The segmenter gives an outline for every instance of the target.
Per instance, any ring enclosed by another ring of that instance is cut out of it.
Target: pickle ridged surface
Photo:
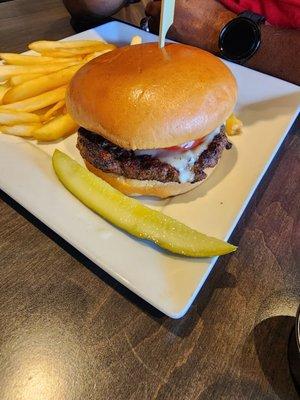
[[[170,252],[185,256],[196,257],[211,257],[226,254],[235,251],[236,247],[221,240],[205,235],[158,211],[150,209],[137,200],[126,196],[93,174],[66,155],[58,150],[55,150],[52,161],[54,169],[59,179],[68,190],[83,203],[92,210],[111,223],[131,234],[139,238],[150,240]]]

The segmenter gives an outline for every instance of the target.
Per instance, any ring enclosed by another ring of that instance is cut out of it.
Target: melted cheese
[[[179,180],[181,183],[192,182],[194,178],[193,166],[200,156],[208,147],[220,130],[220,128],[218,128],[206,136],[204,141],[198,146],[190,150],[184,152],[159,149],[139,150],[135,151],[136,156],[143,155],[149,155],[153,157],[157,158],[161,161],[169,164],[175,168],[179,173]]]

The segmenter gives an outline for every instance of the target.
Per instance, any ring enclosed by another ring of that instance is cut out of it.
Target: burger
[[[81,127],[78,134],[77,146],[88,169],[124,193],[130,195],[149,195],[163,198],[180,194],[195,188],[205,180],[208,174],[217,164],[224,150],[231,147],[225,132],[224,122],[231,114],[235,105],[237,96],[237,87],[235,79],[230,71],[222,61],[206,51],[182,44],[168,44],[161,50],[155,42],[118,48],[93,60],[81,68],[72,79],[67,94],[67,107],[70,114]]]

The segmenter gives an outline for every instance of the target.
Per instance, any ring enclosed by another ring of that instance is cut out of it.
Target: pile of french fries
[[[95,40],[78,40],[76,41],[39,41],[29,44],[29,49],[35,52],[31,55],[8,53],[0,53],[0,110],[0,132],[7,134],[36,139],[40,141],[50,141],[65,137],[75,132],[79,128],[67,112],[65,105],[65,97],[68,84],[73,76],[85,63],[102,54],[115,49],[114,45]]]

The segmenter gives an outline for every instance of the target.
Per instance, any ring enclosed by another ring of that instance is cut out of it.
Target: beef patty
[[[105,172],[118,174],[130,179],[147,180],[154,180],[162,182],[179,182],[179,173],[173,166],[149,155],[137,155],[131,150],[124,149],[113,144],[98,134],[95,134],[83,128],[79,128],[77,147],[80,152],[82,157],[96,168]],[[193,168],[194,176],[194,182],[200,181],[206,178],[206,174],[203,169],[215,167],[221,155],[224,148],[231,149],[231,143],[229,142],[225,133],[225,127],[222,126],[219,134],[215,136],[213,140],[205,151],[200,155]]]

